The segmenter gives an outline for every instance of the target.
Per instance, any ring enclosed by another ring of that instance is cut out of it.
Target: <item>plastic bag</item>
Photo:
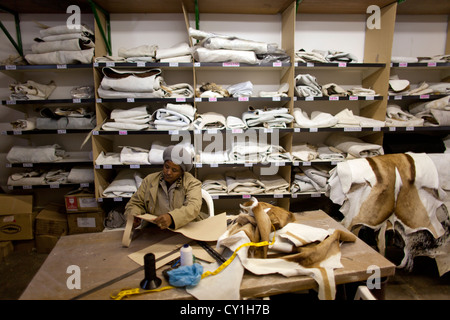
[[[192,264],[194,265],[188,266],[184,266],[168,271],[170,285],[177,287],[193,286],[197,285],[201,279],[203,271],[203,266],[197,263]]]

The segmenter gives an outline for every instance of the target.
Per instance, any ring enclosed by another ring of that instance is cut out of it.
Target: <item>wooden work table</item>
[[[111,294],[125,288],[137,288],[144,277],[143,269],[114,283],[101,288],[97,287],[140,267],[137,263],[130,259],[128,255],[156,243],[174,233],[170,231],[161,232],[156,228],[143,229],[140,233],[131,243],[129,248],[122,247],[122,231],[116,231],[62,236],[59,241],[22,295],[20,299],[27,300],[37,299],[64,300],[72,299],[95,288],[99,289],[79,298],[83,299],[96,300],[110,299]],[[388,277],[395,274],[395,265],[389,261],[358,238],[355,243],[345,242],[341,247],[343,268],[335,269],[335,278],[336,284],[352,283],[367,280],[373,273],[367,271],[369,266],[374,265],[380,268],[380,277]],[[285,277],[277,274],[258,276],[246,271],[241,284],[241,297],[260,297],[302,290],[315,289],[317,285],[313,278],[306,276]],[[335,221],[321,210],[296,213],[297,222],[314,227],[344,229],[342,225]],[[134,296],[127,299],[194,299],[182,287],[161,292]],[[68,269],[71,265],[80,267],[81,283],[81,289],[69,289],[67,283],[73,272]],[[167,267],[162,267],[156,272],[163,281],[162,286],[168,285],[161,273]]]

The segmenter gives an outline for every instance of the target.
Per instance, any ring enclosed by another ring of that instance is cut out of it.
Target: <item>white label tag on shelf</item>
[[[176,98],[176,102],[186,102],[186,98],[182,97],[178,97],[180,98]]]
[[[301,131],[301,129],[299,128],[294,128],[294,132],[297,133]]]
[[[408,65],[408,63],[404,62],[400,63],[399,62],[399,67],[407,67]]]
[[[362,131],[362,128],[360,127],[344,127],[344,132],[357,132]]]
[[[135,99],[133,98],[127,98],[127,102],[130,103],[134,103],[135,101]]]
[[[307,96],[306,98],[305,96],[305,101],[314,101],[314,97],[312,96]]]
[[[137,62],[137,67],[145,67],[146,65],[146,63],[144,62]]]
[[[210,166],[212,168],[217,168],[218,167],[218,163],[211,163]]]
[[[272,97],[272,101],[281,101],[281,97]]]
[[[406,127],[406,131],[414,131],[414,127]]]
[[[349,100],[353,101],[358,100],[358,96],[349,96]]]
[[[318,132],[318,128],[309,128],[309,132]]]
[[[57,132],[59,134],[66,134],[67,133],[66,129],[58,129]]]
[[[6,105],[16,105],[16,100],[7,100],[6,103]]]
[[[234,134],[238,134],[243,133],[243,129],[232,129],[232,133]]]
[[[21,165],[25,168],[29,168],[33,167],[33,163],[24,163]]]
[[[50,183],[50,188],[53,189],[59,189],[60,185],[57,183],[52,183],[51,185]]]
[[[202,163],[196,163],[195,166],[197,168],[202,168]]]
[[[115,62],[106,62],[106,67],[114,67],[115,66]]]
[[[22,135],[22,130],[13,130],[13,135]]]
[[[395,95],[394,98],[394,100],[402,100],[403,97],[400,95]]]
[[[243,102],[248,102],[249,101],[249,97],[238,97],[238,101]]]
[[[251,199],[251,195],[247,194],[246,195],[242,195],[242,198],[245,199]]]
[[[57,67],[57,69],[67,69],[67,64],[58,64]]]
[[[16,70],[17,69],[16,65],[5,65],[5,70]]]
[[[314,67],[314,63],[308,62],[306,64],[307,67]]]
[[[209,97],[208,100],[210,102],[217,102],[217,98],[215,97]]]
[[[179,131],[177,130],[169,130],[168,134],[169,132],[169,135],[178,135],[179,133]]]
[[[81,103],[81,99],[79,98],[75,98],[71,101],[73,101],[73,103]]]
[[[366,95],[365,100],[374,100],[374,96],[367,96]]]
[[[170,62],[169,65],[169,67],[178,67],[179,66],[178,62]]]
[[[121,197],[114,197],[114,202],[122,202],[123,200],[123,198]]]
[[[104,164],[103,167],[103,169],[112,169],[112,165],[110,164]]]
[[[329,99],[331,101],[338,101],[339,100],[339,96],[330,96]]]
[[[138,164],[131,164],[130,167],[130,169],[140,169],[140,165]]]
[[[437,65],[437,63],[435,62],[428,62],[427,65],[427,67],[436,67]]]
[[[218,130],[217,132],[217,129],[207,129],[207,133],[210,134],[217,134]]]
[[[127,131],[125,130],[120,130],[119,133],[119,135],[127,135]]]
[[[200,67],[201,65],[201,63],[199,62],[194,62],[194,67]]]
[[[236,62],[225,62],[221,65],[224,67],[240,67],[240,63]]]
[[[280,62],[273,62],[273,67],[281,67],[282,65],[282,63]]]
[[[276,198],[283,198],[283,194],[274,194],[273,197]]]
[[[338,65],[338,67],[347,67],[347,63],[345,62],[339,62]]]
[[[376,131],[381,131],[381,127],[373,127],[373,131],[375,132]]]
[[[102,99],[101,98],[97,98],[96,101],[98,103],[102,103]]]
[[[424,95],[420,95],[420,99],[429,99],[430,97],[430,95],[426,94]]]
[[[80,183],[80,188],[88,188],[89,187],[89,183]]]
[[[253,167],[253,163],[245,163],[244,166],[247,167]]]

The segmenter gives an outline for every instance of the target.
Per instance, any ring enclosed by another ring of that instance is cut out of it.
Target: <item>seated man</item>
[[[125,207],[125,215],[131,215],[135,216],[148,213],[158,216],[153,222],[163,229],[169,228],[176,229],[181,227],[192,221],[196,221],[201,220],[206,217],[200,211],[202,203],[201,182],[188,172],[193,167],[192,158],[188,151],[179,146],[170,146],[165,149],[163,154],[164,166],[162,171],[150,174],[145,177],[137,191],[135,192]],[[137,227],[141,221],[136,218],[133,227]]]

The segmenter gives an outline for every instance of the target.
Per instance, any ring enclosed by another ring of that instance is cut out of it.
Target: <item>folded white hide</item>
[[[122,92],[151,93],[160,90],[164,80],[161,76],[161,69],[136,70],[136,69],[131,70],[106,67],[101,70],[104,76],[101,82],[101,88],[105,90],[110,90]]]
[[[67,178],[67,183],[93,183],[94,181],[94,171],[92,167],[88,167],[76,166],[72,168],[71,169]]]
[[[292,146],[291,151],[292,160],[295,161],[310,161],[316,159],[319,155],[316,147],[310,144],[306,143],[301,143]]]
[[[244,170],[242,171],[234,171],[226,172],[225,176],[227,184],[228,193],[249,194],[258,194],[264,192],[264,187],[258,179],[254,173],[249,170]]]
[[[65,24],[66,25],[60,25],[43,29],[40,30],[40,34],[42,38],[48,36],[65,34],[78,33],[94,35],[94,34],[90,29],[85,26],[81,25],[78,29],[73,26],[69,27],[69,26]]]
[[[252,95],[253,91],[253,86],[252,82],[248,81],[244,82],[243,82],[232,85],[228,87],[227,86],[227,91],[234,97],[249,97]]]
[[[150,164],[149,160],[149,150],[137,147],[124,146],[121,151],[120,154],[120,162],[124,164]]]
[[[423,126],[424,120],[416,117],[408,112],[402,110],[400,106],[392,104],[387,106],[386,115],[386,126]]]
[[[57,51],[45,53],[35,54],[29,54],[25,55],[25,58],[29,64],[33,65],[52,64],[87,64],[91,63],[94,56],[94,48],[78,51]]]
[[[332,134],[326,139],[325,144],[332,146],[342,151],[347,153],[352,156],[357,158],[362,157],[367,157],[379,155],[385,154],[384,153],[383,147],[379,145],[365,142],[358,138],[338,133],[334,133],[336,134]]]
[[[95,44],[89,40],[73,39],[68,40],[52,41],[46,42],[42,42],[34,43],[31,48],[33,54],[39,54],[52,52],[59,51],[78,51],[85,50],[90,48],[94,48]]]
[[[7,154],[6,159],[11,163],[33,163],[50,162],[54,162],[63,159],[64,152],[58,144],[52,144],[54,145],[36,146],[37,147],[29,146],[13,146]]]
[[[206,176],[205,177],[202,182],[202,188],[211,194],[220,194],[227,193],[227,184],[224,176],[225,175],[216,173],[217,174],[210,174]]]
[[[11,100],[16,100],[16,96],[17,97],[23,96],[26,100],[44,100],[49,98],[49,97],[56,88],[56,84],[52,81],[48,84],[43,84],[30,80],[29,80],[24,83],[10,84],[10,89],[12,93],[11,96]]]
[[[132,170],[121,170],[114,179],[111,183],[104,191],[101,196],[108,197],[130,197],[136,192],[138,187],[139,187],[142,180],[140,173]]]
[[[194,128],[198,130],[207,129],[215,129],[220,130],[225,129],[226,125],[226,121],[225,117],[221,114],[214,112],[207,112],[202,114],[198,115],[193,124],[194,124]]]
[[[331,114],[319,111],[313,111],[311,114],[311,118],[308,117],[307,113],[300,108],[294,108],[293,112],[295,120],[297,126],[301,128],[315,128],[332,127],[337,123],[337,119]]]
[[[247,127],[243,120],[240,118],[233,116],[227,116],[226,121],[226,125],[227,129],[246,129]]]
[[[95,162],[96,165],[118,165],[122,164],[120,161],[120,153],[108,152],[104,153],[106,152],[101,151]]]
[[[156,59],[160,60],[163,59],[176,57],[185,56],[189,56],[189,59],[192,51],[192,50],[188,43],[184,42],[183,43],[179,43],[169,48],[159,49],[156,50]]]
[[[194,51],[194,57],[196,61],[201,62],[231,62],[253,64],[257,64],[258,60],[255,53],[252,51],[248,51],[226,50],[222,49],[218,50],[211,50],[201,47],[197,47]]]
[[[288,192],[289,187],[289,183],[282,177],[281,176],[276,174],[277,175],[260,175],[259,179],[262,184],[264,187],[264,192],[269,194],[276,193],[274,194],[284,193]]]

